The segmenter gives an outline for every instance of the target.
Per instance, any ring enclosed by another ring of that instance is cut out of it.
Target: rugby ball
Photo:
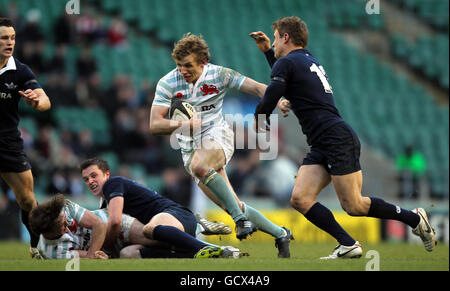
[[[182,102],[181,100],[173,100],[171,104],[169,115],[170,119],[178,121],[185,121],[191,119],[195,112],[196,112],[194,107],[190,104],[186,102]]]

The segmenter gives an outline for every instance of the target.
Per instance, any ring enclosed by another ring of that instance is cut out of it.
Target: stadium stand
[[[133,165],[133,175],[137,175],[144,182],[159,189],[165,187],[161,175],[165,166],[175,164],[162,147],[168,142],[163,138],[150,136],[146,131],[149,106],[156,81],[175,67],[169,55],[173,44],[187,32],[202,34],[210,46],[213,62],[235,69],[261,82],[268,83],[270,70],[248,36],[251,31],[262,30],[271,36],[271,22],[279,17],[290,15],[301,16],[308,24],[311,37],[308,49],[320,60],[330,77],[337,104],[343,116],[357,131],[364,142],[394,161],[406,145],[412,144],[425,155],[428,165],[428,174],[433,196],[448,198],[449,154],[449,127],[448,104],[438,105],[424,87],[366,51],[356,48],[347,42],[342,33],[348,30],[388,33],[383,14],[366,16],[364,0],[316,1],[226,0],[215,1],[205,0],[171,0],[135,0],[132,5],[126,0],[83,0],[80,15],[64,16],[65,0],[3,0],[0,4],[0,12],[7,11],[16,5],[20,19],[25,19],[31,10],[40,12],[39,27],[45,37],[45,47],[41,58],[47,63],[58,49],[59,41],[55,30],[65,20],[71,37],[66,46],[64,73],[70,77],[70,88],[76,93],[75,102],[64,104],[66,95],[50,96],[63,104],[53,108],[50,116],[38,117],[24,108],[26,116],[20,125],[31,134],[36,143],[42,129],[49,123],[55,135],[67,129],[76,141],[84,128],[91,132],[97,150],[92,153],[106,155],[116,172],[123,164]],[[404,61],[414,70],[420,70],[429,79],[448,92],[448,1],[390,0],[395,4],[406,9],[436,29],[436,35],[421,37],[411,44],[401,35],[390,35],[393,56]],[[77,62],[86,43],[95,60],[98,74],[88,76],[77,70]],[[38,180],[51,181],[50,177],[56,166],[41,167],[36,163]],[[35,71],[45,87],[51,77],[51,71]],[[132,157],[125,152],[135,149],[142,150],[142,156]],[[41,181],[36,191],[45,192],[48,187]],[[22,48],[20,28],[22,24],[18,27],[18,45]],[[118,119],[123,127],[117,132]],[[125,132],[130,139],[123,139]],[[79,152],[76,159],[84,156]],[[112,26],[118,28],[111,33]]]

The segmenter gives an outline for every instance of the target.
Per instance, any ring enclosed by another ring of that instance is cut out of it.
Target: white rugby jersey
[[[68,231],[58,239],[52,240],[45,239],[41,234],[38,245],[38,249],[43,256],[47,259],[70,259],[75,257],[75,250],[88,250],[91,236],[91,231],[78,225],[86,210],[86,209],[71,201],[66,199],[62,211],[65,213],[68,224]]]
[[[176,134],[180,147],[183,152],[190,152],[194,149],[194,138],[198,142],[197,139],[208,130],[214,126],[224,126],[225,122],[222,111],[223,99],[228,89],[231,88],[240,89],[246,77],[231,69],[209,63],[204,66],[202,74],[194,85],[185,81],[178,69],[176,68],[160,79],[157,85],[153,105],[157,105],[170,107],[172,99],[177,99],[191,104],[199,114],[202,121],[202,125],[201,132],[193,137],[179,134]]]

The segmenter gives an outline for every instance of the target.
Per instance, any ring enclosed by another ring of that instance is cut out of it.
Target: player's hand
[[[259,50],[263,52],[264,53],[271,49],[270,39],[268,38],[266,34],[261,31],[257,31],[259,32],[253,32],[248,35],[254,39]]]
[[[39,98],[38,96],[33,90],[29,89],[24,92],[23,91],[19,91],[19,94],[24,98],[25,102],[34,108],[36,108],[39,103]]]
[[[104,252],[100,250],[98,252],[97,250],[94,254],[94,258],[97,259],[109,259],[109,256]]]
[[[288,115],[289,110],[290,112],[291,106],[290,101],[286,99],[280,99],[278,102],[277,106],[280,110],[281,112],[283,117],[287,117]]]

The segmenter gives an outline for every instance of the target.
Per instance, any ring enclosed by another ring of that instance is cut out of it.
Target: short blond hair
[[[201,35],[199,36],[190,33],[186,33],[176,44],[175,42],[174,48],[171,55],[174,60],[180,60],[191,54],[195,54],[195,59],[199,64],[205,61],[209,63],[210,57],[209,48],[206,42]]]

